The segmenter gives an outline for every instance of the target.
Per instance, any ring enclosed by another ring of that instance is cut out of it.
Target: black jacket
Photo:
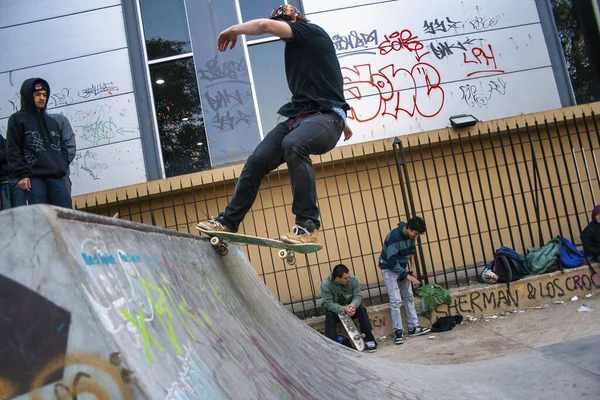
[[[592,212],[592,217],[591,221],[587,227],[582,231],[581,238],[584,250],[585,257],[596,257],[600,256],[600,225],[595,219],[596,214],[600,213],[600,206],[596,206]]]
[[[7,151],[7,143],[5,138],[0,134],[0,183],[8,181],[10,177],[8,166]]]
[[[33,86],[36,81],[42,82],[48,89],[48,99],[50,95],[50,87],[45,80],[38,78],[32,78],[24,81],[21,88],[21,109],[9,118],[7,134],[8,148],[8,162],[14,178],[21,179],[28,177],[45,178],[63,178],[68,172],[68,154],[67,149],[61,139],[60,128],[58,122],[47,114],[45,109],[38,113],[33,100]]]

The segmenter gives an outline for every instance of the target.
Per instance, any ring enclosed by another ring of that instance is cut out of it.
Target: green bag
[[[562,244],[559,238],[552,238],[547,244],[540,248],[533,248],[529,249],[525,260],[528,268],[532,274],[543,274],[553,265],[557,262]]]

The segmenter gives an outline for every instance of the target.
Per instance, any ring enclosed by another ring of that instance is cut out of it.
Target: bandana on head
[[[269,18],[272,19],[286,20],[287,21],[291,20],[295,17],[303,17],[299,10],[295,7],[291,5],[281,5],[272,11]]]

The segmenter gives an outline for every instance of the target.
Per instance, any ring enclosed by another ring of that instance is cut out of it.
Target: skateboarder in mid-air
[[[346,113],[350,108],[343,95],[343,79],[333,43],[328,34],[320,27],[307,21],[298,9],[290,5],[283,5],[273,10],[269,19],[258,19],[232,26],[220,33],[217,40],[218,50],[222,52],[235,46],[239,35],[258,35],[269,33],[282,39],[285,43],[285,69],[289,88],[292,94],[291,101],[280,108],[278,113],[287,118],[267,134],[248,159],[242,171],[231,201],[223,212],[216,218],[197,224],[200,229],[218,231],[237,232],[240,224],[251,207],[257,195],[262,178],[283,163],[287,163],[293,194],[292,211],[295,215],[295,225],[290,233],[280,237],[284,241],[291,243],[306,243],[317,242],[320,226],[316,192],[315,172],[310,158],[311,154],[324,154],[335,147],[343,131],[345,140],[351,139],[352,131],[345,123]]]

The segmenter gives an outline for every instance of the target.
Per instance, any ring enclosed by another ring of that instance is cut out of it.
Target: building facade
[[[20,107],[19,91],[22,80],[39,75],[50,82],[49,112],[67,115],[76,133],[78,153],[70,169],[74,196],[242,163],[278,120],[277,108],[290,99],[283,63],[283,42],[273,37],[246,37],[232,50],[220,54],[215,47],[218,33],[232,24],[266,16],[284,0],[227,0],[218,2],[181,0],[31,0],[27,1],[7,0],[0,2],[0,133],[5,135],[8,117]],[[339,0],[285,0],[304,11],[310,21],[323,26],[335,42],[344,78],[346,99],[352,108],[348,120],[356,134],[343,146],[448,127],[451,116],[466,114],[485,121],[560,108],[574,103],[548,0],[500,0],[449,1],[425,0],[417,4],[405,1]]]

